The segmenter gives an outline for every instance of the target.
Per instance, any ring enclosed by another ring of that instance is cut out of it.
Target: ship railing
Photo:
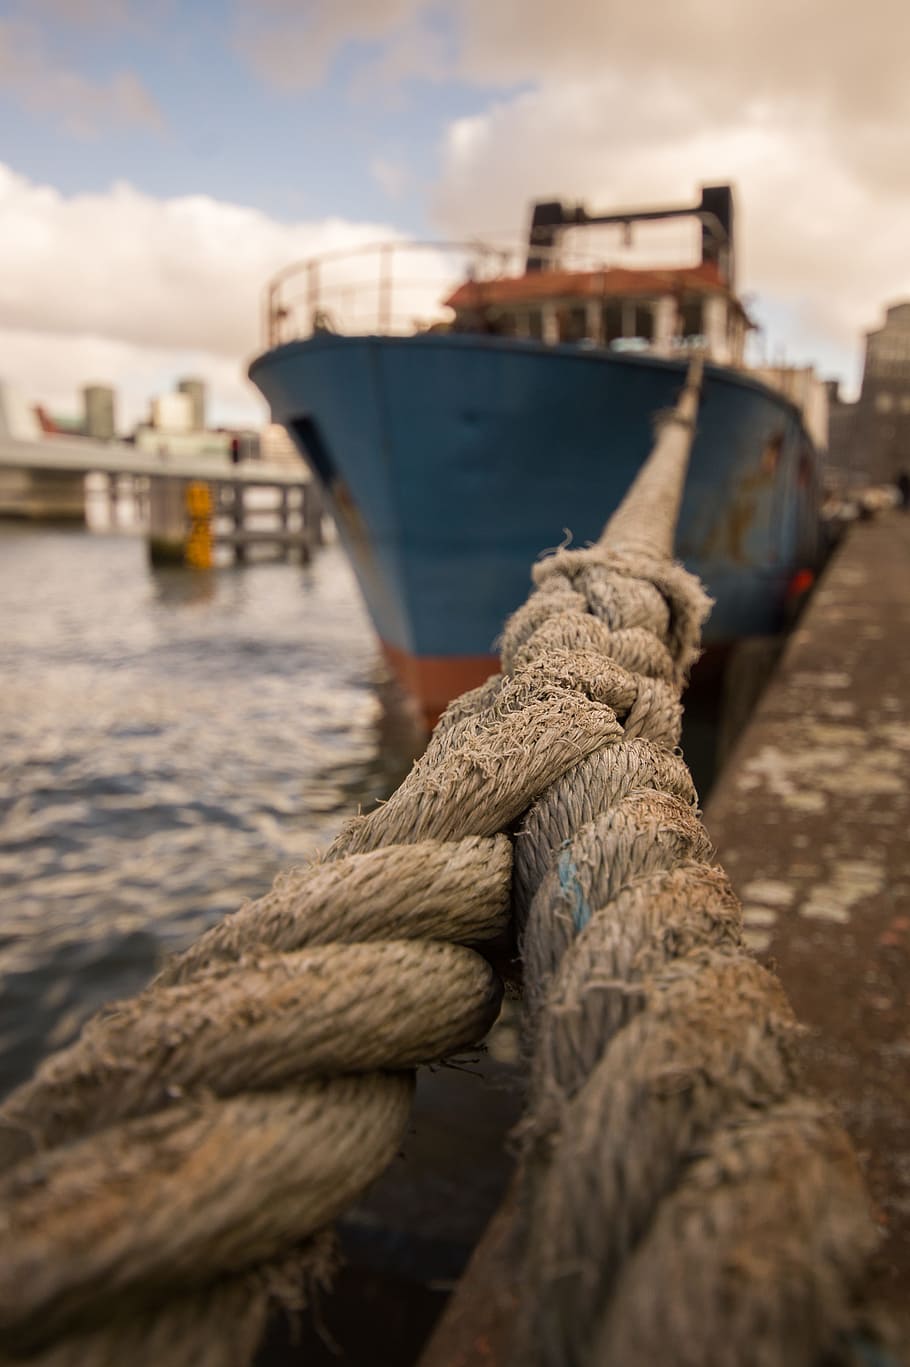
[[[264,335],[268,347],[320,333],[406,335],[448,327],[454,319],[454,311],[444,302],[467,280],[477,285],[526,274],[528,243],[414,241],[395,239],[334,251],[291,264],[273,277],[266,289],[264,307]],[[569,251],[563,246],[551,249],[534,246],[534,255],[546,267],[569,271],[604,271],[617,263],[589,253]]]

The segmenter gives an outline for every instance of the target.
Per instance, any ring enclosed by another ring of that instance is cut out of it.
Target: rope
[[[515,907],[522,942],[532,1085],[523,1134],[523,1274],[515,1363],[553,1367],[608,1362],[633,1367],[655,1364],[808,1364],[835,1350],[854,1325],[854,1299],[874,1237],[856,1160],[841,1128],[823,1107],[800,1096],[794,1053],[796,1024],[778,981],[748,956],[742,944],[739,907],[696,813],[691,779],[671,750],[678,740],[678,713],[672,707],[695,651],[706,601],[697,582],[668,563],[691,426],[694,382],[680,407],[681,424],[663,429],[654,455],[594,549],[552,557],[538,574],[539,590],[506,628],[504,655],[520,673],[551,666],[557,641],[568,652],[562,667],[597,674],[594,650],[631,652],[627,634],[635,628],[636,679],[617,679],[613,698],[630,706],[623,737],[570,770],[533,805],[516,835]],[[581,627],[585,610],[599,623]]]
[[[51,1057],[0,1109],[0,1327],[6,1359],[47,1363],[138,1364],[245,1364],[253,1354],[271,1298],[294,1304],[308,1283],[324,1279],[333,1259],[325,1228],[392,1161],[407,1125],[415,1065],[461,1051],[483,1037],[498,1014],[502,987],[481,955],[447,940],[479,942],[501,935],[507,918],[511,858],[508,840],[498,837],[393,847],[284,875],[267,896],[224,921],[167,966],[147,991],[96,1016],[73,1046]]]
[[[778,983],[742,951],[738,905],[698,820],[690,776],[678,755],[681,686],[694,659],[708,602],[697,583],[669,558],[700,380],[697,363],[675,414],[661,423],[655,451],[598,544],[583,552],[562,551],[534,568],[535,591],[504,629],[502,673],[451,705],[406,781],[383,807],[348,824],[320,862],[280,878],[270,894],[223,922],[168,966],[145,993],[96,1017],[73,1047],[49,1059],[0,1111],[0,1327],[7,1359],[67,1367],[71,1362],[241,1366],[257,1343],[270,1299],[294,1305],[333,1265],[329,1225],[395,1155],[407,1120],[414,1066],[476,1043],[496,1018],[502,988],[474,945],[501,935],[507,919],[514,836],[513,906],[525,959],[531,1102],[523,1129],[524,1251],[521,1363],[808,1363],[843,1330],[870,1236],[864,1200],[846,1139],[824,1110],[798,1096],[792,1054],[794,1023]]]

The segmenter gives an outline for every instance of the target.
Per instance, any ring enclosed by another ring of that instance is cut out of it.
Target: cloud
[[[124,125],[158,131],[165,126],[159,106],[133,71],[119,70],[105,80],[92,80],[48,55],[37,29],[23,22],[0,20],[0,77],[7,95],[12,95],[21,106],[33,112],[50,114],[58,119],[66,132],[87,138]]]
[[[630,112],[614,92],[599,85],[576,88],[574,99],[554,90],[531,92],[450,128],[435,203],[438,222],[451,236],[482,232],[479,213],[488,215],[487,224],[526,226],[527,204],[537,197],[584,201],[591,210],[697,202],[699,184],[732,181],[737,189],[740,286],[785,307],[802,337],[803,359],[811,359],[811,348],[836,345],[844,357],[858,354],[858,333],[873,323],[881,302],[910,292],[910,261],[905,248],[910,229],[910,194],[898,184],[875,188],[859,175],[823,125],[806,121],[799,129],[771,116],[758,116],[729,127],[683,118],[657,129],[645,118],[626,130]],[[605,158],[601,131],[604,126],[620,130]],[[621,260],[621,241],[617,232],[607,247],[607,260]]]
[[[853,0],[763,0],[762,5],[730,4],[728,0],[639,0],[560,0],[354,0],[235,0],[235,32],[238,48],[266,80],[291,90],[310,88],[326,79],[342,51],[372,49],[372,68],[398,81],[414,75],[454,79],[490,89],[524,86],[561,88],[618,81],[632,98],[640,81],[661,99],[673,104],[681,97],[706,117],[735,123],[745,111],[770,103],[795,111],[810,108],[827,119],[852,127],[859,135],[901,122],[910,112],[910,84],[906,79],[906,52],[910,39],[910,9],[904,0],[869,0],[860,11]],[[614,130],[602,129],[605,144]]]
[[[404,107],[408,101],[406,88],[412,81],[437,82],[444,80],[450,71],[449,53],[443,35],[431,27],[429,23],[415,22],[399,29],[370,56],[361,61],[349,83],[349,93],[356,99],[363,101],[382,101],[384,107]]]
[[[412,64],[419,70],[427,60],[427,44],[419,13],[427,7],[425,0],[307,0],[305,4],[297,0],[235,0],[234,45],[265,81],[289,92],[314,88],[325,79],[339,54],[351,44],[388,46],[389,75],[398,80],[410,72]],[[414,35],[414,56],[409,59],[407,41],[402,42],[401,32]]]
[[[905,75],[910,16],[905,0],[871,0],[861,13],[843,0],[768,0],[760,6],[720,4],[718,0],[680,0],[673,6],[598,0],[567,0],[557,8],[543,0],[461,0],[459,75],[479,83],[522,88],[448,127],[434,199],[435,220],[447,234],[470,234],[494,227],[525,228],[529,202],[539,198],[583,199],[591,209],[694,202],[700,183],[733,181],[738,191],[741,286],[766,298],[770,315],[789,319],[803,350],[859,356],[858,332],[874,323],[882,302],[910,292],[910,86]]]
[[[63,195],[0,166],[0,257],[8,266],[0,275],[0,376],[11,378],[34,399],[62,404],[82,382],[111,381],[123,389],[130,421],[143,412],[151,387],[161,389],[180,373],[199,373],[209,380],[226,411],[246,402],[251,418],[259,411],[243,377],[244,363],[260,345],[263,289],[269,277],[291,261],[396,235],[387,226],[332,219],[292,224],[279,223],[257,210],[201,196],[157,200],[122,182],[103,194]]]
[[[762,5],[730,4],[728,0],[638,0],[565,0],[557,6],[549,0],[454,0],[461,31],[460,75],[484,83],[544,82],[552,85],[599,79],[603,71],[622,76],[631,94],[639,80],[692,92],[702,109],[735,122],[748,104],[785,101],[793,107],[815,104],[827,117],[857,120],[897,119],[910,108],[910,89],[906,80],[906,52],[910,34],[910,12],[904,0],[869,0],[861,9],[851,0],[763,0]]]
[[[314,86],[334,72],[343,53],[353,60],[349,94],[423,77],[471,85],[485,93],[480,110],[449,125],[431,203],[436,223],[448,236],[524,226],[530,201],[563,196],[606,207],[693,201],[700,183],[731,180],[739,191],[741,284],[767,299],[769,314],[790,320],[802,348],[858,355],[858,331],[874,322],[882,302],[910,290],[905,242],[910,232],[910,82],[906,78],[906,53],[910,45],[910,5],[900,0],[807,0],[765,0],[761,5],[715,0],[561,0],[445,0],[355,0],[351,3],[243,0],[237,9],[249,37],[248,54],[262,76],[289,89]],[[376,163],[372,173],[391,190],[395,179]]]
[[[260,425],[267,421],[267,407],[257,389],[246,379],[243,366],[236,360],[192,349],[143,346],[89,334],[63,335],[0,326],[0,377],[32,402],[39,402],[54,416],[75,416],[81,413],[81,388],[91,383],[114,384],[117,396],[117,420],[120,431],[131,431],[137,422],[148,420],[150,398],[173,388],[176,378],[199,375],[207,384],[209,414],[217,425]]]
[[[440,150],[438,181],[431,191],[434,219],[447,236],[472,236],[492,228],[524,229],[529,201],[542,197],[582,199],[592,207],[693,202],[701,182],[732,180],[738,189],[741,286],[762,296],[768,316],[789,320],[802,348],[857,353],[857,332],[875,322],[882,303],[910,291],[910,85],[903,70],[910,37],[910,9],[905,0],[869,0],[859,13],[853,0],[765,0],[761,6],[718,0],[638,0],[495,0],[234,0],[232,38],[264,80],[292,94],[342,74],[352,98],[426,78],[477,89],[476,112],[451,122]],[[287,258],[358,239],[358,224],[277,224],[251,209],[198,197],[159,202],[121,184],[103,196],[54,199],[54,192],[21,182],[15,194],[0,197],[0,247],[37,266],[22,289],[16,272],[0,283],[0,307],[9,327],[117,340],[138,348],[183,346],[210,357],[244,354],[259,284]],[[61,116],[96,128],[111,116],[151,127],[158,115],[128,72],[99,86],[64,71],[57,82],[25,81],[21,72],[48,58],[23,40],[21,24],[0,23],[0,75],[18,84],[19,98],[49,102]],[[401,166],[379,155],[370,170],[392,199],[405,188]],[[84,21],[127,14],[126,0],[72,0]],[[67,0],[31,0],[44,14]],[[383,228],[368,228],[364,237],[388,235]],[[105,285],[115,279],[123,305]]]

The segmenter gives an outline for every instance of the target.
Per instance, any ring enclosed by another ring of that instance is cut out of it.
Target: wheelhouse
[[[712,262],[661,271],[612,268],[584,271],[536,270],[517,277],[465,282],[445,301],[454,313],[453,330],[497,335],[545,342],[624,350],[641,350],[668,357],[695,346],[703,349],[709,358],[721,364],[742,365],[750,319]]]

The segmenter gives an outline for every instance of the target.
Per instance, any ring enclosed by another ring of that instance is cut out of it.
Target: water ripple
[[[149,571],[141,539],[4,526],[0,531],[0,575],[6,589],[0,611],[0,897],[0,1093],[24,1078],[46,1051],[67,1042],[99,1004],[142,987],[167,951],[185,944],[213,920],[265,890],[278,869],[302,862],[331,838],[344,816],[388,791],[410,759],[407,746],[393,754],[380,746],[376,648],[349,571],[338,547],[328,547],[309,568],[275,564],[206,573]]]

